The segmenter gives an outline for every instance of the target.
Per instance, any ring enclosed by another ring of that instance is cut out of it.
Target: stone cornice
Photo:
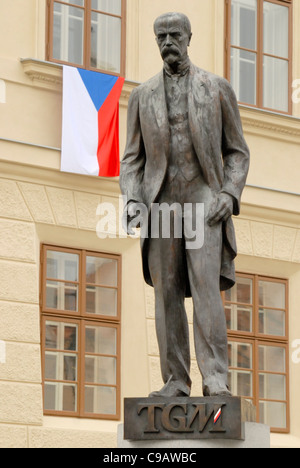
[[[56,63],[48,62],[30,58],[26,58],[20,60],[23,67],[25,73],[33,82],[36,86],[44,88],[50,90],[58,92],[62,92],[62,65]],[[132,90],[139,84],[131,81],[125,80],[121,95],[120,102],[120,106],[127,106],[128,100]]]
[[[291,116],[248,107],[240,105],[239,107],[243,125],[244,131],[249,133],[286,141],[300,144],[300,119]]]
[[[244,131],[247,133],[300,144],[300,119],[291,116],[240,105],[240,110]],[[30,58],[25,58],[20,60],[25,73],[29,77],[36,86],[51,90],[58,92],[62,92],[62,65],[56,63],[48,62]],[[132,91],[139,83],[127,80],[125,80],[120,100],[120,106],[127,107],[129,97]]]
[[[62,66],[58,64],[38,60],[30,58],[20,60],[23,67],[25,73],[37,86],[41,87],[55,91],[61,91],[62,79]]]

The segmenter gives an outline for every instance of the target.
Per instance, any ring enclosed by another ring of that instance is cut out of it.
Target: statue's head
[[[185,14],[174,12],[172,13],[165,13],[157,18],[154,23],[154,31],[161,55],[163,60],[167,62],[171,66],[176,63],[178,63],[185,59],[188,55],[188,48],[192,35],[190,21]]]

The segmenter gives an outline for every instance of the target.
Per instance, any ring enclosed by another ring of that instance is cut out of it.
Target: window
[[[225,42],[226,62],[226,77],[231,83],[237,95],[238,101],[245,104],[284,113],[292,113],[291,87],[292,77],[292,4],[291,0],[280,1],[276,0],[226,0],[226,38]]]
[[[71,416],[90,418],[119,419],[120,405],[120,256],[47,246],[43,246],[41,258],[42,267],[41,292],[43,377],[44,399],[44,414]]]
[[[125,75],[125,22],[126,0],[48,0],[48,34],[47,59],[54,62],[66,63],[87,69],[99,70],[118,75]]]
[[[261,277],[254,275],[238,274],[235,286],[223,294],[228,333],[229,363],[229,377],[230,387],[233,394],[244,397],[253,402],[257,409],[257,421],[269,425],[274,432],[287,432],[289,423],[288,396],[288,325],[287,306],[288,286],[287,281]]]

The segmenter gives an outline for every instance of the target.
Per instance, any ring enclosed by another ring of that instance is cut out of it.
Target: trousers
[[[160,235],[155,238],[150,238],[148,254],[149,268],[155,292],[155,307],[156,331],[160,355],[161,372],[164,383],[172,381],[177,383],[179,387],[189,395],[191,390],[189,327],[185,307],[185,300],[186,292],[189,288],[193,303],[193,328],[196,358],[199,369],[201,373],[204,393],[207,388],[213,387],[217,383],[227,387],[228,368],[227,333],[225,315],[220,293],[220,279],[222,236],[222,222],[209,226],[206,220],[209,211],[215,200],[215,195],[204,181],[201,174],[188,182],[182,173],[178,172],[174,179],[167,178],[157,203],[177,204],[183,208],[178,213],[174,212],[174,217],[180,216],[183,227],[181,239],[174,235],[174,229],[171,222],[170,236],[166,237]],[[204,203],[204,217],[202,226],[204,230],[204,242],[202,248],[188,249],[184,226],[188,218],[182,214],[185,204]]]

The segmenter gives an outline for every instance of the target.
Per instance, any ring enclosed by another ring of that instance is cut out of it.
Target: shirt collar
[[[171,77],[174,76],[172,77],[178,76],[178,77],[186,75],[190,68],[190,61],[188,57],[187,58],[187,59],[179,65],[177,73],[175,74],[170,66],[165,62],[164,63],[164,70],[167,75]]]

